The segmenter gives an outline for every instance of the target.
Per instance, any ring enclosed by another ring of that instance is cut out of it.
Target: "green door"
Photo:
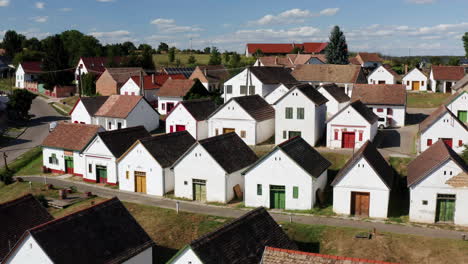
[[[68,173],[73,173],[74,171],[74,166],[73,157],[67,156],[65,156],[65,172]]]
[[[440,195],[439,193],[437,201],[436,216],[436,222],[452,222],[454,221],[455,201],[455,195]]]
[[[203,180],[193,179],[193,200],[198,201],[205,202],[206,200],[206,180]]]
[[[101,166],[97,165],[96,168],[96,182],[101,183],[107,183],[107,167],[105,166]]]
[[[289,131],[289,139],[290,139],[297,136],[301,136],[301,132],[299,131]]]
[[[270,208],[283,209],[285,209],[285,186],[280,186],[270,185]]]
[[[466,123],[467,121],[468,123],[468,116],[467,111],[458,111],[458,116],[459,120]]]

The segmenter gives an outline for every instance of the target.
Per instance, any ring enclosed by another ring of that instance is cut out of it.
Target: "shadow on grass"
[[[153,264],[161,264],[165,263],[171,259],[178,251],[177,249],[170,248],[158,245],[157,245],[153,247]]]
[[[320,252],[320,243],[318,242],[310,242],[294,241],[298,247],[298,250],[305,252],[318,253]]]

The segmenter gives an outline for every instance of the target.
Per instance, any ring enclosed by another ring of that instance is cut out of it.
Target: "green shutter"
[[[468,115],[467,111],[458,111],[458,117],[460,121],[464,122],[464,123],[468,121]]]
[[[285,110],[285,118],[288,119],[292,119],[293,117],[293,108],[289,107],[288,106]]]
[[[262,195],[262,185],[261,184],[257,184],[257,195]]]
[[[283,139],[286,139],[287,137],[287,131],[283,131]]]
[[[255,93],[255,86],[249,86],[249,95],[254,95]]]
[[[304,108],[297,108],[297,119],[304,119]]]
[[[294,186],[293,189],[293,198],[296,199],[298,198],[299,194],[299,190],[297,186]]]
[[[243,85],[241,85],[240,88],[240,94],[247,94],[247,86]]]

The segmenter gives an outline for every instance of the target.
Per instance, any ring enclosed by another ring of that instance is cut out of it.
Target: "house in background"
[[[182,101],[177,104],[167,116],[165,121],[166,129],[166,133],[169,133],[181,131],[188,131],[195,139],[200,140],[208,137],[208,123],[207,119],[217,108],[215,102],[210,99],[196,99],[198,100]]]
[[[428,83],[428,77],[422,71],[417,68],[414,68],[404,76],[402,80],[402,84],[406,86],[406,90],[415,91],[427,91]]]
[[[138,67],[122,67],[120,68],[105,68],[105,70],[96,81],[96,93],[105,96],[116,95],[120,94],[120,90],[123,85],[127,82],[127,80],[133,76],[139,76],[141,75],[146,76],[146,72],[142,68]]]
[[[353,85],[359,83],[366,84],[367,80],[365,75],[361,67],[357,65],[335,65],[331,64],[313,65],[307,65],[297,65],[292,74],[299,82],[308,83],[315,85],[321,85],[329,83],[334,83],[340,87],[343,87],[345,92],[349,96],[351,96]]]
[[[351,101],[359,100],[369,108],[379,117],[378,122],[379,128],[392,127],[402,127],[405,125],[406,107],[406,90],[404,85],[398,84],[388,85],[390,84],[380,84],[376,85],[368,84],[356,84],[354,88]]]
[[[430,74],[431,88],[433,92],[439,91],[445,93],[452,93],[452,87],[465,76],[465,71],[463,67],[459,66],[432,66]]]
[[[343,88],[339,87],[336,84],[332,83],[331,84],[327,84],[321,85],[316,89],[329,101],[327,102],[326,103],[327,113],[327,117],[331,117],[347,105],[350,101],[350,97],[345,93]]]
[[[139,95],[144,96],[147,101],[155,108],[157,108],[157,102],[158,98],[157,94],[159,90],[165,82],[169,79],[186,79],[184,75],[180,74],[176,75],[160,74],[153,74],[142,77],[143,83],[140,79],[140,76],[133,76],[127,80],[120,90],[120,95]],[[141,86],[144,86],[142,91]]]
[[[211,137],[232,132],[234,132],[242,138],[247,145],[256,145],[265,141],[272,137],[275,131],[275,109],[262,98],[258,95],[252,95],[250,96],[234,97],[221,106],[208,117],[208,136]]]
[[[53,131],[49,133],[42,143],[43,163],[43,167],[51,172],[64,174],[65,173],[79,176],[83,176],[85,172],[85,159],[82,154],[82,151],[95,136],[99,132],[105,131],[102,127],[97,125],[66,123],[59,123]]]
[[[186,79],[190,79],[189,78],[195,69],[194,67],[163,67],[161,71],[163,73],[171,75],[180,74],[184,75]]]
[[[213,92],[221,90],[223,86],[224,81],[229,78],[229,73],[227,69],[222,65],[206,65],[204,66],[197,66],[189,78],[193,80],[198,79],[205,87],[208,91]]]
[[[410,208],[409,217],[410,221],[429,223],[453,223],[459,225],[468,225],[468,212],[465,207],[468,202],[468,165],[448,146],[442,140],[438,140],[437,142],[422,153],[408,165],[408,173],[407,180],[410,191]]]
[[[328,43],[324,42],[323,43],[313,42],[306,42],[304,43],[247,43],[246,46],[245,56],[250,57],[258,51],[259,51],[263,54],[268,55],[285,55],[290,53],[296,48],[301,49],[301,53],[306,54],[320,54],[324,53]]]
[[[22,89],[26,88],[26,83],[29,82],[35,82],[39,80],[39,76],[42,72],[41,67],[41,62],[37,61],[24,61],[26,62],[21,62],[18,66],[15,74],[16,76],[15,86],[18,88],[22,88]]]
[[[279,144],[284,141],[300,135],[308,144],[314,146],[321,137],[325,129],[325,124],[327,108],[326,104],[328,100],[310,84],[300,84],[289,90],[289,92],[278,100],[274,105],[276,114],[275,115],[275,144]]]
[[[282,248],[290,250],[296,250],[297,246],[295,244],[278,224],[270,215],[265,208],[261,207],[250,211],[236,219],[226,224],[220,228],[193,241],[181,249],[167,264],[184,264],[191,263],[195,264],[208,263],[230,263],[257,264],[261,262],[263,253],[267,246]]]
[[[292,62],[289,57],[273,56],[265,56],[263,57],[259,57],[254,64],[254,66],[265,67],[282,67],[291,68],[294,66]]]
[[[256,66],[247,68],[224,83],[224,92],[223,96],[225,104],[230,98],[257,94],[264,98],[270,93],[282,85],[295,84],[299,82],[291,75],[291,71],[292,70],[280,67],[257,67]]]
[[[153,248],[155,244],[149,236],[117,198],[113,198],[88,208],[26,230],[14,248],[6,257],[3,263],[123,263],[153,263]]]
[[[137,141],[136,140],[151,136],[143,126],[134,127],[110,131],[98,132],[96,135],[85,148],[83,152],[85,173],[84,172],[83,180],[87,182],[104,183],[111,185],[115,185],[118,184],[118,165],[116,161]]]
[[[179,79],[168,79],[164,84],[159,90],[158,95],[158,110],[161,115],[165,115],[169,114],[178,103],[184,100],[184,98],[187,94],[192,93],[200,95],[201,97],[208,96],[209,92],[202,83],[198,80],[193,80],[187,79],[183,80]]]
[[[454,149],[456,153],[460,153],[464,150],[464,145],[468,143],[468,129],[465,124],[460,121],[445,105],[442,105],[421,122],[419,126],[419,152],[423,152],[440,139],[441,139],[450,147]]]
[[[459,120],[464,123],[468,123],[468,91],[462,90],[460,90],[453,94],[448,98],[446,99],[445,104],[445,105],[449,111],[450,110],[454,115],[456,115]]]
[[[175,187],[174,196],[204,202],[214,202],[227,203],[236,197],[242,199],[241,193],[244,189],[244,179],[241,172],[258,160],[257,157],[250,147],[248,147],[236,133],[229,133],[198,141],[176,161],[172,167],[175,178]]]
[[[347,162],[339,172],[331,184],[333,187],[333,211],[338,214],[353,215],[362,217],[383,218],[387,218],[390,196],[394,181],[394,177],[393,170],[376,148],[370,141],[366,141],[358,151]]]
[[[359,100],[357,100],[349,104],[333,116],[327,121],[326,146],[333,149],[338,148],[359,148],[367,141],[372,141],[377,133],[378,129],[378,116],[377,116]]]
[[[141,96],[119,95],[108,96],[83,97],[78,100],[70,113],[72,123],[95,124],[99,125],[108,130],[113,130],[142,125],[149,131],[153,131],[159,127],[159,113]]]
[[[30,229],[50,221],[54,219],[47,210],[32,194],[27,194],[16,199],[8,201],[9,202],[0,203],[0,213],[2,224],[0,227],[1,240],[0,238],[0,263],[4,259],[20,239],[24,232]]]
[[[245,189],[244,202],[246,207],[254,207],[263,206],[267,208],[272,208],[294,210],[309,210],[313,208],[319,193],[324,191],[327,183],[327,170],[332,164],[326,159],[302,138],[297,136],[282,143],[275,147],[271,152],[260,159],[243,173],[245,181]]]
[[[287,56],[292,63],[293,67],[294,66],[302,64],[326,64],[327,60],[325,54],[288,54]]]
[[[81,72],[81,75],[91,73],[100,76],[106,69],[107,64],[113,64],[118,65],[122,62],[122,57],[114,57],[113,56],[112,61],[107,57],[80,57],[80,59],[77,65],[75,72],[75,80],[78,80],[78,77]]]
[[[143,193],[153,195],[162,196],[169,192],[174,190],[174,176],[173,171],[169,169],[178,158],[182,155],[195,143],[195,139],[186,131],[178,132],[139,139],[117,160],[118,166],[119,189],[127,191]]]
[[[390,65],[384,64],[386,65],[381,65],[371,72],[367,78],[368,80],[368,84],[397,84],[397,81],[400,80],[400,76],[392,69]]]
[[[377,53],[373,53],[359,52],[356,56],[349,59],[350,64],[357,65],[359,65],[364,68],[376,68],[382,65],[383,59]]]

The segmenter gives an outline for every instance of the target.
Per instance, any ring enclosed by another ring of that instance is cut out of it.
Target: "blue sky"
[[[0,0],[0,38],[7,29],[13,29],[30,37],[34,36],[40,38],[69,29],[76,29],[95,36],[103,43],[111,43],[129,40],[138,43],[148,43],[155,46],[162,41],[181,48],[189,48],[191,38],[193,48],[201,49],[207,46],[216,46],[222,50],[243,51],[246,42],[281,42],[326,41],[331,27],[338,24],[344,31],[351,51],[361,51],[380,52],[391,55],[422,55],[464,55],[461,37],[468,29],[468,1],[464,0],[330,0],[326,1],[306,0],[283,1],[269,0],[204,0],[200,1],[120,0]]]

